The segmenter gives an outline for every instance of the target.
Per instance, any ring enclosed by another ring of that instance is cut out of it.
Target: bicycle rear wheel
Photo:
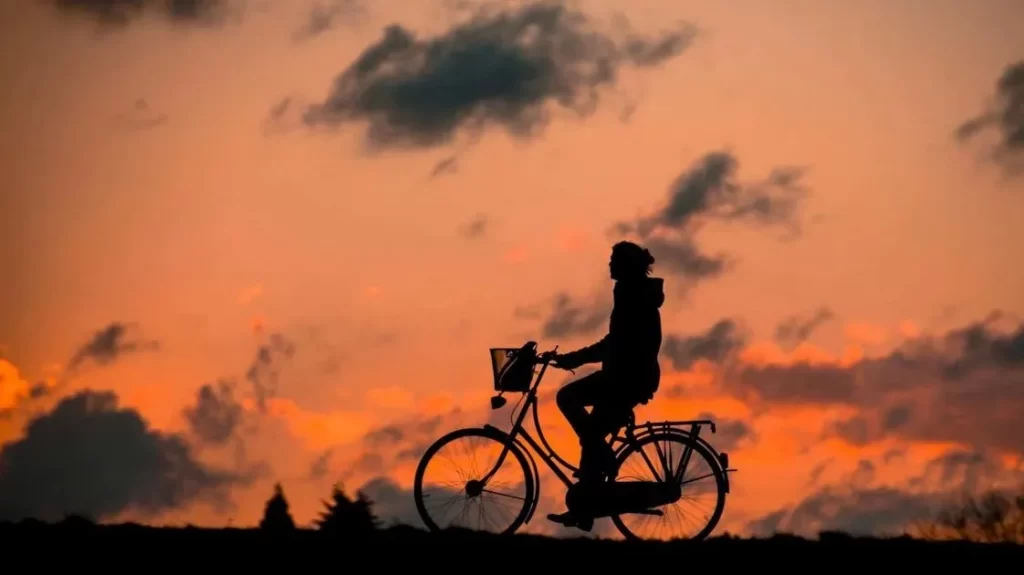
[[[523,524],[529,512],[535,491],[534,477],[525,455],[503,432],[481,428],[468,428],[454,431],[440,438],[426,450],[417,468],[414,483],[414,498],[420,517],[429,530],[438,531],[453,526],[502,534],[512,534]],[[491,472],[495,471],[485,484],[480,481]],[[451,467],[448,473],[437,473],[444,467]],[[499,458],[504,451],[505,456],[496,470]]]
[[[616,528],[628,539],[670,539],[701,540],[707,537],[716,526],[724,510],[726,491],[725,473],[712,453],[685,433],[677,431],[664,431],[641,437],[636,443],[625,448],[616,459],[616,469],[613,477],[616,482],[635,481],[660,481],[676,479],[682,486],[682,497],[676,502],[656,508],[662,516],[638,514],[618,515],[610,517]],[[669,527],[670,523],[680,523],[674,528]]]

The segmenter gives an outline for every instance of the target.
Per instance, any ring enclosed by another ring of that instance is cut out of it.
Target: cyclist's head
[[[632,242],[626,241],[621,241],[613,246],[609,265],[611,277],[616,280],[631,278],[639,278],[648,276],[651,272],[655,259],[648,250]]]

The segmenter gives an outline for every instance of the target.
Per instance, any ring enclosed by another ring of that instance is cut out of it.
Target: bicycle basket
[[[501,392],[527,392],[531,385],[534,373],[534,362],[536,358],[536,343],[530,342],[519,348],[491,348],[490,352],[495,390]]]

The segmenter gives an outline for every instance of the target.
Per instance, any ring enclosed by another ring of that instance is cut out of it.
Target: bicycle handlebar
[[[556,365],[552,364],[551,362],[557,355],[557,346],[554,348],[537,354],[536,362],[540,364],[544,364],[550,367],[567,371],[574,372],[574,370]]]
[[[536,354],[536,361],[540,363],[549,362],[557,355],[556,348],[549,350],[541,352]]]

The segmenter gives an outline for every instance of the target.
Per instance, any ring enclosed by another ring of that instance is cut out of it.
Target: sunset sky
[[[474,0],[270,0],[226,3],[227,12],[170,12],[161,1],[121,21],[96,7],[127,2],[8,0],[0,3],[0,263],[0,513],[58,519],[71,507],[108,521],[254,525],[276,482],[282,482],[297,523],[310,524],[335,483],[370,494],[382,519],[418,522],[409,490],[418,456],[431,440],[458,426],[508,420],[491,414],[489,347],[515,347],[532,338],[543,348],[575,349],[604,335],[612,284],[606,268],[611,244],[628,238],[650,247],[666,287],[661,391],[637,418],[713,416],[722,425],[711,443],[729,452],[737,471],[719,532],[898,531],[960,493],[1024,483],[1024,95],[1024,5],[1018,0],[732,0],[591,0],[568,5],[509,3],[504,21]],[[579,447],[550,400],[540,414],[562,454],[575,461]],[[562,509],[562,488],[545,472],[542,513]],[[527,531],[571,535],[538,515]],[[428,74],[420,60],[430,49],[438,59]],[[567,376],[554,371],[546,381],[552,392]]]

